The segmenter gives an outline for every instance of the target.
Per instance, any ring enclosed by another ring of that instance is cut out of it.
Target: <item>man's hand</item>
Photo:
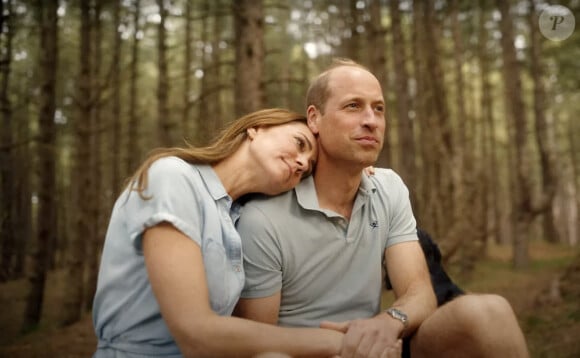
[[[402,323],[387,316],[383,314],[369,319],[354,320],[340,323],[324,321],[320,326],[321,328],[332,329],[345,333],[340,356],[343,358],[358,357],[379,357],[383,358],[400,357],[402,344],[399,338],[399,334],[403,328]]]

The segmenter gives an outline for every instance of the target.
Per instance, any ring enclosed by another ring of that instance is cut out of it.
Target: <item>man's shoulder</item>
[[[242,203],[242,216],[250,212],[259,212],[271,214],[279,212],[287,209],[287,207],[292,201],[294,194],[293,190],[273,196],[269,196],[264,194],[253,194],[247,197]]]
[[[375,173],[369,176],[370,180],[379,188],[391,188],[400,186],[404,184],[402,178],[394,170],[387,168],[375,168]]]

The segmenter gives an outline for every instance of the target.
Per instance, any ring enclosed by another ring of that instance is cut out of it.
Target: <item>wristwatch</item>
[[[388,314],[393,318],[398,320],[402,322],[405,329],[408,325],[408,317],[405,313],[398,309],[392,307],[384,311]]]

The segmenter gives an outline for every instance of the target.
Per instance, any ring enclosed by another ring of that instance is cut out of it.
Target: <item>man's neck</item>
[[[331,210],[347,218],[350,218],[355,199],[361,182],[361,177],[362,169],[353,169],[327,163],[323,161],[319,161],[314,177],[314,181],[316,189],[319,206],[322,208]]]

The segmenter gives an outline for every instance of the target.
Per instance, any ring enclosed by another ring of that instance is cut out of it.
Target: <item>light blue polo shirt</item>
[[[180,352],[163,319],[149,282],[141,246],[143,230],[163,222],[169,222],[201,247],[212,308],[219,315],[231,315],[244,283],[240,237],[233,224],[239,216],[238,204],[233,203],[213,169],[207,165],[191,165],[176,157],[167,157],[155,161],[148,171],[148,185],[144,195],[152,198],[144,200],[135,192],[125,191],[116,202],[110,220],[101,260],[97,289],[93,305],[93,322],[99,342],[95,357],[135,357],[152,356],[181,357]]]

